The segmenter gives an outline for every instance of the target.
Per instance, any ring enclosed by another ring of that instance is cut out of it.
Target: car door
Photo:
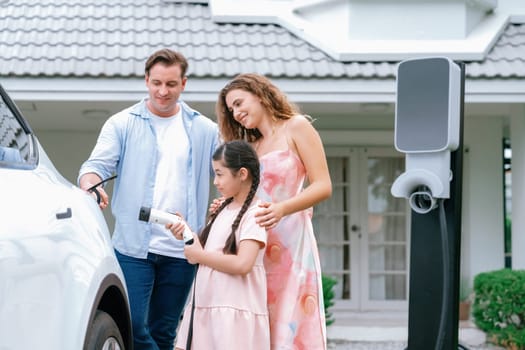
[[[31,340],[46,338],[55,349],[61,348],[60,329],[64,321],[64,315],[59,305],[64,303],[64,284],[69,283],[61,272],[67,258],[60,247],[68,238],[68,232],[71,232],[71,207],[69,203],[69,190],[60,180],[60,176],[55,169],[39,164],[39,156],[47,157],[38,148],[37,143],[29,127],[17,113],[10,100],[2,89],[0,103],[0,211],[1,215],[0,226],[0,324],[11,325],[8,335],[5,327],[0,327],[0,343],[8,348],[31,348],[33,344]],[[31,337],[26,336],[30,329]]]

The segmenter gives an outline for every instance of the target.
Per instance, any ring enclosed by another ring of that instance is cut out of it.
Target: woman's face
[[[225,97],[226,106],[232,114],[234,119],[246,129],[253,129],[258,127],[263,119],[265,114],[265,110],[261,103],[260,99],[255,95],[247,91],[239,89],[235,89],[228,92]]]

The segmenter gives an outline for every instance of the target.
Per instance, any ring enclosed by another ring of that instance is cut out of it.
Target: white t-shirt
[[[152,114],[152,123],[157,136],[157,147],[159,158],[156,175],[152,208],[174,213],[178,212],[185,216],[187,211],[186,205],[187,185],[187,176],[186,171],[189,158],[189,140],[184,128],[180,109],[177,114],[171,117],[160,117]],[[183,241],[176,239],[169,230],[164,227],[164,225],[152,224],[152,235],[150,241],[149,251],[153,253],[174,257],[184,258],[183,250],[184,246]]]

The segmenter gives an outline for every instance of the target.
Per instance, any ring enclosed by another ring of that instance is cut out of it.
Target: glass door
[[[406,309],[408,300],[409,212],[406,200],[395,198],[390,194],[390,188],[393,182],[404,170],[404,158],[392,149],[378,148],[360,148],[354,147],[327,149],[327,157],[333,185],[333,193],[330,199],[319,204],[314,211],[314,228],[319,245],[323,274],[337,278],[337,283],[335,287],[337,307],[350,310],[399,309]]]

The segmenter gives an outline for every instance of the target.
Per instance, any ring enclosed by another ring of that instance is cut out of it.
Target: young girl
[[[195,235],[194,243],[185,247],[185,255],[190,263],[199,264],[191,299],[185,311],[176,342],[176,349],[186,349],[188,331],[192,332],[191,349],[217,349],[240,350],[251,349],[270,350],[270,342],[266,292],[266,278],[263,262],[264,249],[266,244],[266,231],[255,222],[254,213],[259,210],[255,197],[259,182],[260,174],[258,156],[252,147],[245,141],[231,141],[220,146],[213,155],[214,183],[218,190],[226,199],[215,213],[211,214],[209,222],[203,230],[199,238]],[[178,239],[182,239],[182,224],[170,224],[166,225]]]

